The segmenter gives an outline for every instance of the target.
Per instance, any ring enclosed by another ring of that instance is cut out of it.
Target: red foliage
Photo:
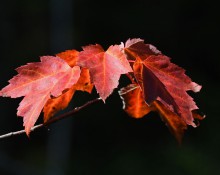
[[[75,84],[69,89],[67,89],[65,93],[64,93],[60,96],[56,98],[49,99],[45,105],[43,110],[44,114],[44,122],[46,122],[58,112],[61,110],[65,109],[69,104],[73,97],[76,90],[85,91],[89,93],[91,93],[92,89],[93,89],[93,85],[90,80],[89,70],[86,68],[82,68],[81,71],[80,77],[76,84]],[[72,67],[76,66],[76,61],[78,58],[78,51],[74,50],[69,50],[58,54],[56,55],[64,60]]]
[[[129,47],[125,47],[125,51],[128,55],[128,59],[136,59],[133,67],[135,77],[138,83],[142,88],[145,100],[149,105],[156,100],[160,101],[166,108],[173,112],[177,114],[189,125],[196,126],[193,121],[192,110],[198,109],[198,108],[192,98],[188,95],[186,91],[191,90],[195,92],[200,91],[201,87],[197,84],[191,81],[191,79],[185,74],[185,70],[170,62],[170,58],[164,55],[154,47],[150,45],[145,45],[143,41],[135,39],[137,40],[130,40],[125,44]],[[137,49],[140,48],[140,50]]]
[[[122,88],[119,92],[120,97],[122,98],[123,104],[123,109],[132,117],[137,118],[141,118],[143,117],[151,111],[150,107],[147,105],[143,97],[143,94],[141,88],[136,84],[131,84],[126,87]]]
[[[23,117],[24,124],[27,135],[30,133],[30,130],[34,125],[39,116],[42,109],[48,100],[51,96],[56,97],[60,96],[65,89],[69,88],[77,82],[79,78],[80,74],[80,67],[76,66],[72,68],[64,61],[58,57],[49,56],[41,57],[41,62],[35,63],[28,63],[27,65],[17,68],[18,75],[9,80],[10,84],[1,90],[0,92],[2,96],[7,97],[15,98],[19,97],[24,96],[24,98],[21,102],[18,109],[17,115]]]
[[[105,52],[99,44],[83,47],[83,51],[70,50],[57,54],[57,57],[49,56],[41,57],[41,62],[35,63],[30,63],[17,69],[18,74],[9,81],[10,84],[0,91],[0,96],[7,96],[13,98],[24,96],[24,98],[20,104],[18,110],[18,116],[24,117],[24,124],[27,135],[28,134],[38,118],[42,109],[44,113],[44,122],[47,121],[59,111],[67,107],[73,96],[76,90],[91,92],[94,84],[96,89],[103,101],[117,88],[119,79],[122,74],[127,74],[133,83],[121,89],[119,93],[123,101],[124,109],[131,117],[140,118],[152,111],[157,111],[175,137],[180,142],[187,125],[196,126],[193,119],[200,120],[204,118],[194,111],[198,108],[192,98],[186,92],[190,90],[196,92],[200,91],[201,87],[195,83],[185,74],[185,70],[170,62],[170,58],[164,55],[152,45],[146,44],[140,39],[129,39],[125,44],[110,46]]]
[[[125,74],[129,72],[132,72],[132,70],[127,59],[126,60],[126,56],[122,51],[119,45],[112,46],[111,45],[105,53],[103,49],[100,45],[92,45],[84,47],[83,47],[83,52],[82,50],[79,54],[79,58],[77,64],[79,66],[88,68],[90,72],[91,79],[95,86],[101,98],[102,98],[104,102],[105,100],[112,92],[115,87],[116,89],[118,85],[118,81],[121,75],[121,74]]]

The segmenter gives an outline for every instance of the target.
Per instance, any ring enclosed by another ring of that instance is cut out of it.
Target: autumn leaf
[[[112,46],[111,45],[105,53],[103,49],[100,45],[91,45],[89,46],[83,47],[83,52],[82,50],[79,54],[79,58],[77,62],[77,65],[84,67],[89,69],[90,74],[92,83],[94,83],[96,89],[103,101],[107,98],[118,85],[118,81],[121,75],[121,74],[125,74],[129,72],[133,72],[128,61],[125,55],[122,51],[120,46],[118,45]]]
[[[159,55],[162,53],[154,46],[150,44],[146,44],[145,45],[144,40],[138,38],[136,39],[129,39],[125,42],[125,46],[123,43],[121,46],[123,48],[124,48],[126,53],[131,53],[129,54],[133,56],[131,57],[128,58],[134,60],[135,60],[139,58],[140,59],[147,57],[145,56]]]
[[[126,87],[120,89],[119,94],[122,100],[123,104],[123,108],[128,114],[129,115],[134,118],[141,118],[147,114],[151,111],[150,107],[147,105],[143,97],[143,94],[140,87],[138,85],[134,84],[131,84]]]
[[[191,81],[191,79],[185,74],[185,70],[174,64],[170,62],[170,58],[162,54],[156,48],[149,45],[144,44],[143,40],[137,39],[126,41],[124,50],[127,55],[128,59],[136,61],[133,65],[134,74],[137,81],[140,85],[144,94],[145,100],[149,105],[156,100],[160,101],[166,108],[180,116],[187,124],[196,127],[192,114],[192,110],[198,109],[198,108],[192,98],[185,92],[191,90],[195,92],[200,91],[201,87],[197,84]],[[140,47],[140,51],[138,50]],[[148,48],[150,49],[143,49]]]
[[[65,109],[69,104],[75,92],[75,88],[73,87],[71,88],[67,91],[65,92],[61,95],[55,98],[49,99],[47,101],[43,108],[44,118],[44,123],[45,123],[58,112],[61,110]]]
[[[77,66],[76,65],[76,64],[78,57],[79,52],[76,50],[69,50],[56,54],[56,56],[61,58],[66,61],[69,65],[71,67]]]
[[[31,129],[34,125],[39,116],[41,111],[45,104],[51,96],[56,97],[60,96],[64,90],[69,88],[73,86],[78,80],[80,75],[80,67],[76,66],[72,68],[63,60],[58,57],[48,56],[41,57],[41,62],[33,63],[29,63],[16,69],[16,71],[19,73],[8,82],[11,83],[0,91],[1,96],[15,98],[25,96],[19,105],[17,115],[22,116],[25,128],[27,135],[29,135]]]
[[[82,68],[80,76],[76,84],[75,84],[63,94],[55,98],[49,99],[45,105],[43,110],[44,114],[44,122],[46,122],[58,112],[61,110],[65,109],[68,106],[74,95],[76,90],[85,91],[89,93],[91,93],[93,86],[90,81],[90,78],[88,69],[84,68]]]
[[[74,85],[74,89],[76,90],[85,91],[89,93],[91,93],[91,92],[93,88],[93,84],[91,82],[89,73],[89,69],[85,68],[82,68],[81,71],[80,77],[77,83],[77,84]],[[75,50],[67,50],[67,51],[57,54],[57,56],[66,61],[69,65],[71,67],[78,66],[76,65],[78,58],[79,60],[79,52]]]
[[[171,111],[159,101],[155,100],[151,105],[153,110],[157,111],[160,115],[161,118],[165,123],[178,142],[180,144],[181,144],[184,133],[187,128],[187,125],[185,121],[175,113]]]
[[[89,70],[86,68],[82,68],[81,72],[80,77],[76,84],[73,85],[73,86],[60,96],[55,98],[49,99],[45,105],[43,110],[44,114],[44,122],[46,122],[58,112],[61,110],[65,109],[68,106],[74,95],[76,90],[85,91],[89,93],[91,93],[92,89],[93,89],[93,85],[90,80]],[[64,52],[62,52],[56,55],[57,56],[64,60],[72,67],[76,66],[76,62],[78,59],[78,54],[79,52],[75,50],[68,50]]]
[[[80,77],[76,84],[75,83],[74,88],[75,90],[84,91],[90,93],[91,93],[91,92],[93,88],[93,84],[92,84],[90,79],[89,70],[86,68],[82,68],[81,71]]]
[[[135,84],[131,84],[126,87],[121,89],[119,92],[119,94],[122,99],[123,104],[123,108],[131,117],[136,118],[141,118],[145,116],[147,114],[152,111],[155,111],[160,114],[162,121],[164,121],[167,126],[178,142],[181,143],[184,132],[187,128],[187,125],[183,119],[182,119],[176,114],[171,111],[167,108],[160,102],[156,100],[152,102],[150,106],[147,105],[144,99],[144,97],[140,87]]]
[[[200,125],[200,121],[206,118],[206,115],[202,114],[199,114],[198,110],[193,110],[192,113],[194,120],[196,124],[196,126],[199,126]]]

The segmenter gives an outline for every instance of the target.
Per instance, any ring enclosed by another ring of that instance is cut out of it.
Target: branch
[[[33,128],[32,126],[31,132],[37,129],[48,126],[49,125],[63,119],[71,116],[71,115],[76,113],[96,102],[101,101],[101,98],[96,98],[96,99],[86,102],[86,103],[79,107],[74,108],[73,110],[65,113],[59,116],[52,118],[46,122],[35,126]],[[12,132],[2,135],[0,135],[0,139],[8,138],[8,137],[24,134],[25,132],[25,130],[19,130],[21,131]]]

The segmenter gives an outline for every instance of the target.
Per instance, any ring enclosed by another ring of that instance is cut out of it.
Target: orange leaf
[[[93,86],[90,80],[89,70],[86,68],[82,68],[79,80],[78,80],[77,84],[74,85],[76,90],[86,91],[87,92],[91,93]],[[79,58],[79,52],[75,50],[67,50],[67,51],[59,53],[57,56],[64,60],[72,67],[76,66],[77,61]]]
[[[44,122],[46,122],[59,111],[65,109],[69,104],[76,90],[87,91],[85,92],[91,93],[93,86],[90,81],[89,73],[88,69],[84,68],[83,68],[81,72],[80,77],[76,84],[74,85],[68,90],[60,96],[56,98],[49,99],[44,107],[43,111],[44,113]]]
[[[139,86],[135,84],[131,84],[126,87],[121,89],[119,92],[120,97],[122,98],[123,104],[123,109],[132,117],[137,118],[141,118],[145,116],[147,114],[152,111],[155,111],[159,113],[161,118],[166,124],[170,131],[172,133],[180,144],[185,130],[187,129],[187,125],[184,120],[180,118],[177,114],[174,113],[164,106],[161,102],[157,101],[152,102],[150,106],[148,106],[145,102],[142,92]]]
[[[152,104],[152,107],[160,114],[161,118],[166,124],[170,131],[175,137],[180,144],[183,136],[186,129],[187,129],[187,125],[183,119],[181,118],[176,114],[171,111],[167,108],[162,103],[158,101],[154,101]]]
[[[136,118],[141,118],[143,117],[151,111],[150,107],[147,105],[143,97],[143,94],[139,86],[135,84],[131,84],[126,87],[121,89],[119,92],[120,97],[122,98],[123,104],[123,108],[131,117]]]
[[[41,62],[33,63],[29,63],[16,69],[18,73],[18,75],[9,80],[9,85],[4,88],[0,91],[1,96],[10,96],[11,98],[15,98],[19,97],[24,96],[24,98],[21,102],[18,109],[17,115],[23,117],[24,124],[27,135],[29,135],[31,129],[34,125],[39,116],[42,109],[50,97],[51,96],[57,97],[61,95],[64,90],[69,88],[73,86],[78,80],[80,75],[80,67],[76,66],[72,68],[63,60],[58,57],[49,56],[41,57]]]
[[[86,92],[91,93],[91,92],[93,88],[93,84],[91,83],[89,71],[87,68],[82,68],[81,71],[80,77],[78,81],[74,86],[75,90],[86,91]]]
[[[68,90],[60,96],[56,98],[49,99],[44,107],[43,111],[44,113],[44,122],[46,122],[59,111],[65,109],[69,104],[76,90],[78,90],[85,91],[91,93],[93,86],[90,81],[90,77],[88,69],[84,68],[82,68],[81,72],[80,77],[76,84],[74,85]],[[78,58],[78,54],[79,52],[75,50],[67,50],[67,51],[57,54],[60,58],[64,60],[72,67],[76,66],[76,62]]]
[[[49,99],[45,105],[43,110],[44,114],[44,123],[46,122],[53,116],[58,112],[61,110],[65,109],[69,104],[75,92],[75,90],[73,86],[72,88],[71,88],[60,96],[55,98]]]
[[[71,67],[72,67],[76,66],[76,62],[78,58],[78,54],[79,52],[75,50],[68,50],[57,54],[56,56],[60,57],[61,58],[66,61],[69,65]]]

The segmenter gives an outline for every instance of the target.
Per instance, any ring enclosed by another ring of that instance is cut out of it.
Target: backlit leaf
[[[17,115],[23,117],[24,124],[27,135],[29,135],[31,129],[34,125],[39,116],[41,111],[45,104],[51,96],[56,97],[60,96],[64,90],[69,88],[73,86],[78,80],[80,75],[80,67],[76,66],[72,68],[63,60],[58,57],[49,56],[41,57],[41,62],[33,63],[29,63],[16,69],[18,74],[9,81],[10,84],[4,88],[0,92],[1,96],[15,98],[24,96],[24,97],[19,106],[18,110]]]
[[[162,120],[165,122],[171,133],[172,133],[179,143],[181,143],[182,139],[183,136],[186,129],[187,129],[187,125],[183,119],[181,118],[175,113],[171,111],[167,108],[159,101],[158,102],[157,100],[152,103],[152,108],[157,111],[160,115]]]
[[[122,98],[123,104],[123,109],[132,117],[137,118],[141,118],[145,116],[147,114],[152,111],[155,111],[159,113],[161,118],[165,123],[169,129],[171,133],[172,133],[179,143],[181,143],[184,132],[187,128],[187,125],[184,120],[179,117],[178,115],[171,111],[167,108],[160,102],[156,100],[156,101],[152,102],[150,106],[147,105],[144,99],[144,97],[140,87],[135,84],[131,84],[126,87],[121,89],[119,92],[120,97]]]
[[[191,90],[197,93],[202,87],[191,81],[191,79],[185,74],[185,70],[174,64],[170,62],[170,58],[162,54],[156,48],[149,45],[145,45],[143,41],[139,39],[128,41],[129,44],[126,44],[124,50],[128,57],[128,59],[135,60],[133,67],[134,73],[137,81],[140,85],[144,94],[145,100],[149,105],[156,100],[160,101],[166,108],[180,116],[187,124],[195,127],[194,119],[192,115],[192,110],[198,109],[198,108],[192,98],[188,95],[186,91]],[[137,49],[140,48],[140,51]],[[148,48],[150,49],[143,49]]]
[[[120,97],[122,98],[123,104],[123,108],[131,117],[136,118],[141,118],[147,114],[151,111],[150,107],[147,105],[143,97],[143,95],[141,89],[138,85],[134,84],[131,84],[126,87],[122,88],[119,92]]]
[[[69,65],[71,67],[77,66],[76,65],[76,64],[78,57],[79,52],[75,50],[69,50],[56,54],[56,56],[61,58],[66,61]]]
[[[120,46],[116,45],[114,46],[110,46],[106,52],[104,52],[103,48],[99,45],[91,45],[89,46],[83,47],[83,52],[82,50],[79,54],[79,58],[77,64],[78,65],[89,69],[90,74],[92,82],[95,85],[96,89],[103,101],[111,94],[114,88],[117,88],[118,84],[118,81],[121,75],[121,74],[125,74],[129,72],[133,72],[127,60],[125,55],[121,50]]]
[[[49,99],[45,105],[43,110],[44,114],[44,122],[46,122],[58,112],[61,110],[65,109],[69,104],[72,99],[76,90],[85,91],[89,93],[91,93],[93,86],[90,81],[89,73],[88,69],[84,68],[83,68],[81,72],[80,77],[76,84],[74,85],[68,90],[60,96],[55,98]]]
[[[93,88],[93,83],[92,85],[90,79],[89,70],[86,68],[82,68],[81,72],[80,77],[76,84],[74,85],[68,90],[60,96],[55,98],[49,99],[45,105],[43,110],[44,114],[44,122],[46,122],[58,112],[61,110],[65,109],[69,104],[73,97],[76,90],[85,91],[89,93],[91,93],[91,92]],[[78,59],[78,54],[79,52],[75,50],[67,50],[67,51],[57,54],[57,56],[64,60],[72,67],[76,66],[76,62]]]

